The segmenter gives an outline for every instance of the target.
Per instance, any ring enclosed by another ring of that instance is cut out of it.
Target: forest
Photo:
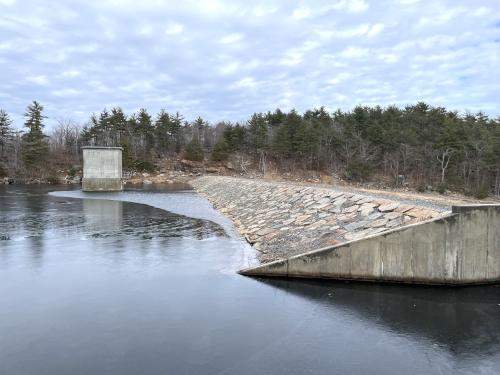
[[[143,109],[128,115],[119,107],[104,110],[98,114],[92,114],[87,123],[81,125],[69,120],[60,120],[47,132],[45,128],[46,119],[42,104],[35,101],[26,108],[23,130],[14,127],[10,115],[4,110],[0,110],[0,176],[28,176],[48,174],[56,170],[74,168],[80,164],[81,147],[86,145],[121,146],[124,151],[124,167],[130,170],[153,171],[161,159],[173,157],[208,163],[222,163],[230,157],[243,155],[260,173],[265,174],[269,165],[276,166],[281,172],[314,171],[335,175],[350,181],[367,182],[375,179],[385,181],[389,187],[407,186],[422,191],[431,186],[440,193],[450,190],[481,198],[491,194],[500,195],[500,118],[493,119],[482,113],[460,113],[441,107],[434,107],[422,102],[404,107],[358,106],[349,111],[327,111],[324,107],[308,110],[301,114],[295,110],[286,112],[279,109],[265,113],[254,113],[244,124],[223,121],[211,124],[200,117],[188,122],[180,113],[170,113],[164,110],[154,115]]]

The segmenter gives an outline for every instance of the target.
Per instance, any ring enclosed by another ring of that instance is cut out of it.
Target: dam
[[[359,194],[348,188],[342,190],[333,188],[306,186],[290,183],[277,183],[225,177],[203,177],[192,181],[193,186],[211,201],[219,211],[228,215],[242,235],[261,252],[261,265],[241,270],[242,275],[262,277],[308,278],[425,284],[466,285],[500,283],[500,204],[482,204],[441,206],[424,201],[413,200],[411,203]]]
[[[473,205],[469,206],[454,206],[451,214],[444,217],[400,228],[333,247],[315,250],[279,261],[240,271],[240,274],[252,276],[267,276],[323,278],[342,280],[377,281],[425,284],[438,284],[461,285],[500,283],[500,205]]]
[[[82,148],[83,154],[83,167],[82,190],[86,192],[101,191],[120,191],[123,189],[122,182],[122,147],[109,147],[87,146]]]

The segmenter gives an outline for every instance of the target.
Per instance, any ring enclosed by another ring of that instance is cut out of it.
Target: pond
[[[192,191],[179,187],[109,193],[85,194],[76,190],[41,186],[1,186],[0,194],[0,374],[307,374],[498,374],[500,367],[500,290],[497,286],[461,288],[420,287],[311,281],[263,280],[239,276],[236,271],[255,262],[255,253],[235,233],[229,221],[212,209],[209,203]]]

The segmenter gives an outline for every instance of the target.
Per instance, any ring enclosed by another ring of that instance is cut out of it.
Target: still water
[[[212,209],[206,201],[191,191],[130,191],[108,194],[84,194],[78,191],[61,191],[49,194],[49,187],[0,187],[0,375],[47,374],[425,374],[500,374],[500,287],[445,288],[252,279],[237,275],[234,271],[254,262],[252,251],[236,236],[229,222]]]

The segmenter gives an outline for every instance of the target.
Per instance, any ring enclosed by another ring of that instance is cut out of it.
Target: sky
[[[357,105],[406,105],[422,101],[460,111],[483,111],[492,116],[500,116],[500,0],[416,0],[244,1],[72,0],[58,1],[0,0],[0,108],[10,113],[17,126],[22,126],[22,116],[27,105],[35,99],[44,105],[49,127],[59,120],[71,120],[84,124],[92,113],[120,105],[127,114],[144,107],[154,114],[162,107],[170,112],[178,111],[190,120],[200,116],[212,122],[220,120],[244,121],[254,112],[265,112],[276,108],[304,110],[322,106],[330,110],[348,110]]]

